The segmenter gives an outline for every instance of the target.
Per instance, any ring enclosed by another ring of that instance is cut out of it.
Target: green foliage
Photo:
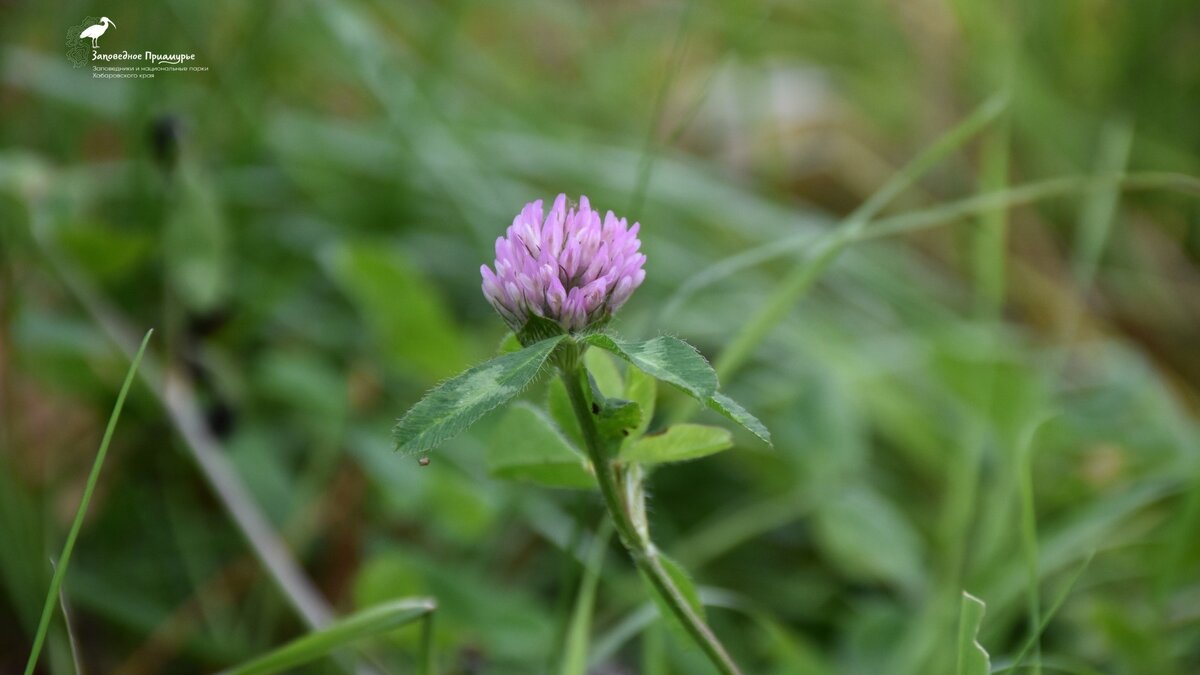
[[[540,341],[562,336],[566,334],[564,330],[557,322],[538,315],[531,315],[524,326],[516,333],[519,343],[525,346],[529,346]]]
[[[432,449],[461,432],[489,411],[517,396],[540,372],[562,337],[546,339],[518,351],[500,356],[474,367],[434,388],[399,420],[393,431],[398,450],[406,454],[420,453]]]
[[[605,395],[604,390],[619,392],[624,388],[620,376],[614,369],[606,373],[601,369],[602,377],[607,383],[602,389],[591,370],[586,371],[588,381],[584,392],[590,395],[588,397],[595,427],[601,438],[610,448],[618,446],[642,423],[643,414],[638,403]],[[611,362],[604,359],[600,363],[607,363],[611,366]]]
[[[595,480],[588,461],[568,441],[539,409],[523,403],[516,403],[508,409],[492,434],[488,446],[488,464],[490,472],[496,477],[528,481],[550,487],[591,489],[595,487]]]
[[[672,426],[661,432],[648,435],[630,442],[622,448],[618,457],[622,461],[652,464],[673,462],[704,457],[729,448],[733,446],[732,436],[728,430],[704,425],[681,423]]]
[[[232,289],[230,282],[230,237],[227,224],[220,211],[218,198],[206,177],[195,167],[185,166],[169,197],[168,215],[164,235],[165,270],[172,291],[185,307],[201,312],[212,311],[225,301]]]
[[[576,418],[565,388],[560,378],[554,378],[549,383],[547,389],[546,405],[549,412],[558,427],[572,442],[578,448],[583,447],[583,439],[578,419]]]
[[[603,438],[618,445],[627,438],[631,437],[632,431],[641,425],[643,417],[639,404],[635,402],[618,399],[604,399],[602,403],[598,403],[598,412],[595,420],[598,431]]]
[[[518,351],[522,348],[520,341],[514,332],[505,333],[505,337],[501,341],[496,351],[499,354],[505,354]]]
[[[591,639],[591,629],[596,596],[605,555],[612,531],[606,520],[594,537],[587,557],[585,561],[584,572],[575,601],[564,647],[562,663],[559,669],[560,675],[588,675],[588,655]]]
[[[647,374],[676,386],[700,401],[705,401],[717,391],[717,375],[695,348],[683,341],[670,336],[662,336],[641,342],[621,342],[606,334],[599,333],[586,336],[581,340],[586,344],[604,349],[624,359]]]
[[[601,396],[608,398],[628,398],[624,393],[624,380],[621,373],[618,369],[614,357],[608,352],[600,350],[587,350],[584,355],[584,364],[593,382],[593,391],[598,391]]]
[[[630,437],[635,438],[644,433],[650,424],[655,412],[657,392],[657,380],[636,368],[627,369],[624,393],[624,398],[636,403],[641,411],[641,419],[637,426],[630,431]]]
[[[130,365],[112,410],[82,496],[61,553],[58,557],[51,580],[25,669],[25,675],[31,675],[36,668],[43,643],[46,638],[55,606],[60,602],[60,590],[71,561],[71,557],[94,491],[127,396],[147,346],[153,333],[153,329],[147,331]]]
[[[876,492],[866,487],[841,487],[836,494],[832,494],[819,506],[815,521],[817,537],[822,549],[841,573],[862,580],[890,582],[910,592],[918,592],[925,583],[925,566],[920,556],[920,539],[910,524],[896,516],[896,508]]]
[[[979,636],[999,671],[1179,675],[1200,672],[1195,594],[1200,585],[1200,494],[1195,291],[1200,248],[1197,2],[1116,3],[1105,0],[923,3],[918,14],[871,2],[625,3],[308,3],[286,12],[264,3],[109,0],[102,51],[193,50],[208,73],[160,73],[146,80],[100,79],[64,60],[64,29],[83,20],[30,3],[5,4],[0,108],[0,672],[24,662],[70,521],[128,360],[112,350],[110,336],[154,324],[163,349],[140,366],[149,387],[132,387],[59,592],[71,617],[54,610],[37,671],[72,674],[69,627],[86,659],[118,672],[211,672],[271,651],[305,631],[293,594],[255,556],[279,541],[338,616],[408,595],[439,599],[437,645],[454,670],[520,675],[558,669],[601,501],[592,494],[487,477],[505,417],[487,414],[423,464],[391,452],[387,428],[434,384],[491,355],[506,328],[480,295],[478,269],[523,202],[564,191],[639,222],[648,278],[612,322],[626,336],[686,335],[748,412],[714,392],[698,405],[668,391],[626,359],[589,347],[584,359],[604,398],[636,402],[642,419],[614,452],[676,424],[726,425],[748,447],[769,428],[774,452],[743,451],[652,470],[646,517],[657,544],[702,580],[714,628],[747,673],[954,674],[964,587],[988,601]],[[612,546],[597,583],[586,641],[590,671],[651,673],[706,673],[705,656],[660,628],[637,574]],[[412,625],[343,650],[379,672],[412,673],[420,632]],[[583,447],[558,377],[524,393],[575,451]],[[186,434],[199,435],[228,466],[226,480],[188,460]],[[247,537],[227,506],[251,500],[266,517]],[[229,479],[249,488],[230,503]]]
[[[414,595],[429,596],[437,600],[435,641],[441,653],[452,653],[465,642],[487,651],[498,672],[515,675],[523,670],[526,664],[540,660],[554,649],[554,625],[530,585],[498,582],[493,570],[481,567],[467,556],[438,557],[419,551],[406,551],[404,547],[390,547],[366,559],[355,579],[353,596],[355,607],[366,608]],[[409,629],[387,635],[385,642],[402,655],[410,656],[419,650],[418,634]],[[520,485],[519,490],[530,491],[530,486]],[[395,672],[408,672],[408,668],[398,668]]]
[[[958,651],[956,675],[989,675],[991,668],[988,652],[978,643],[978,636],[985,612],[985,602],[964,591],[962,594],[957,645]]]
[[[400,251],[373,243],[358,242],[342,244],[328,250],[326,260],[329,273],[337,284],[357,304],[362,319],[370,329],[376,348],[400,372],[409,372],[430,379],[442,378],[459,369],[466,360],[467,347],[436,289]]]
[[[722,393],[716,391],[706,402],[709,407],[748,430],[768,445],[772,445],[770,433],[766,426],[739,404],[735,401]]]
[[[363,639],[400,628],[419,620],[428,621],[437,608],[436,601],[430,598],[421,598],[393,601],[360,611],[319,630],[307,634],[271,652],[246,663],[223,671],[227,675],[268,675],[292,670],[297,667],[331,655],[337,650]]]
[[[622,342],[602,332],[584,337],[582,341],[615,354],[645,373],[675,386],[702,403],[749,430],[770,445],[770,434],[761,422],[729,397],[719,393],[716,373],[704,358],[695,348],[683,341],[670,336],[662,336],[641,342]]]

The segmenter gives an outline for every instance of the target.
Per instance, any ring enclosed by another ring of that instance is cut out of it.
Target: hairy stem
[[[648,534],[640,532],[630,513],[630,506],[622,498],[616,468],[609,459],[593,418],[593,413],[581,383],[586,375],[580,359],[574,358],[562,364],[562,378],[584,437],[587,454],[594,468],[602,496],[619,537],[639,569],[649,580],[654,590],[708,657],[719,672],[725,675],[740,675],[741,671],[712,631],[689,603],[664,567]]]

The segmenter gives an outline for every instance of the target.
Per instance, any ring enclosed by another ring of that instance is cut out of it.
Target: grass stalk
[[[428,620],[438,606],[432,598],[412,598],[392,601],[375,606],[334,622],[323,628],[306,634],[262,656],[223,672],[223,675],[267,675],[284,671],[331,655],[339,649],[354,642],[404,626],[419,620],[423,620],[422,648],[419,657],[419,674],[434,675],[432,641],[432,625]]]
[[[761,309],[743,326],[713,364],[720,377],[727,378],[739,369],[776,324],[783,318],[794,304],[839,256],[846,246],[859,236],[869,222],[900,194],[906,190],[944,158],[992,122],[1007,106],[1007,97],[998,96],[989,99],[964,120],[929,146],[858,207],[833,231],[821,239],[812,257],[795,267],[766,301]]]
[[[606,519],[594,535],[572,613],[565,643],[562,665],[559,672],[563,675],[586,675],[592,617],[597,589],[607,547],[612,531],[612,526]]]
[[[73,550],[108,451],[109,446],[128,393],[153,331],[149,329],[146,333],[131,363],[109,418],[98,452],[94,461],[79,505],[51,580],[24,674],[31,675],[36,667],[49,627],[56,603],[60,596],[60,590],[68,568]]]

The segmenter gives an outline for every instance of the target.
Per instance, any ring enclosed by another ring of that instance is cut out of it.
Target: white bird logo
[[[91,38],[93,49],[98,49],[97,39],[102,36],[110,25],[115,26],[115,23],[111,21],[108,17],[102,17],[99,23],[91,26],[87,28],[80,34],[80,38]]]

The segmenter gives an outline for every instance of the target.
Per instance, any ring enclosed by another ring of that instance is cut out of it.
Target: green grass
[[[998,671],[1184,675],[1200,669],[1200,549],[1193,536],[1200,518],[1200,362],[1195,351],[1200,270],[1200,84],[1197,4],[957,0],[920,6],[823,0],[794,3],[385,3],[355,0],[268,5],[176,0],[158,7],[113,0],[105,48],[194,50],[210,72],[123,82],[92,80],[62,58],[63,31],[96,8],[15,6],[5,15],[0,77],[0,671],[20,672],[36,640],[39,673],[73,674],[72,646],[88,672],[219,672],[301,644],[299,672],[412,672],[435,665],[446,673],[610,670],[707,674],[705,660],[663,625],[619,547],[597,537],[598,501],[492,477],[488,453],[504,420],[490,415],[431,455],[428,467],[391,451],[388,429],[432,385],[492,356],[505,328],[479,295],[478,268],[524,201],[564,191],[640,219],[649,275],[613,327],[632,342],[667,333],[688,340],[719,367],[722,388],[770,428],[775,449],[736,429],[734,450],[657,469],[647,483],[654,541],[695,577],[713,629],[748,673],[958,673],[964,591],[987,604],[977,638]],[[157,350],[141,364],[149,395],[130,394],[117,433],[95,457],[84,451],[101,432],[135,346],[122,326],[155,325]],[[355,620],[414,597],[437,600],[437,630]],[[663,386],[651,430],[678,418],[720,425],[722,420]],[[167,400],[168,376],[195,396]],[[71,609],[70,624],[51,619],[55,603]],[[547,392],[537,385],[522,396],[539,407]],[[177,154],[161,144],[180,129]]]
[[[61,601],[60,591],[70,563],[71,557],[94,491],[127,396],[142,357],[153,333],[153,329],[147,331],[130,366],[115,402],[74,518],[61,552],[54,566],[54,570],[33,641],[33,645],[24,670],[26,675],[31,675],[36,668],[55,608]]]
[[[422,647],[419,656],[419,675],[436,675],[436,656],[433,651],[431,639],[426,637],[432,634],[431,624],[436,610],[436,601],[426,598],[392,601],[368,608],[305,635],[264,655],[224,671],[225,675],[266,675],[293,670],[297,667],[323,658],[352,643],[420,621],[422,626]]]

